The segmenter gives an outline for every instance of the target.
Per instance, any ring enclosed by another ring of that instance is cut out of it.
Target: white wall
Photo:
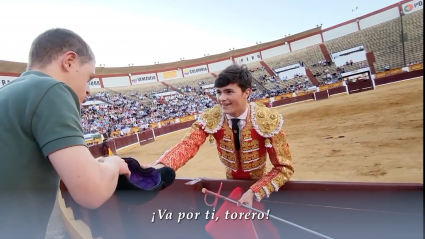
[[[214,72],[223,70],[227,67],[233,64],[233,61],[229,59],[227,60],[221,61],[209,64],[208,63],[209,70],[210,72]]]
[[[334,29],[329,30],[322,33],[324,41],[328,41],[350,34],[358,31],[358,27],[357,22],[353,22],[336,28]]]
[[[256,52],[251,54],[250,54],[234,58],[236,63],[241,65],[243,64],[247,64],[255,62],[261,61],[261,57],[260,52]]]
[[[400,17],[400,15],[398,7],[395,7],[385,11],[360,20],[360,29],[364,29],[377,25],[381,23],[395,19],[399,17]]]
[[[112,77],[102,78],[104,87],[106,88],[113,87],[128,86],[130,85],[130,81],[129,76],[122,76],[118,77]]]
[[[269,58],[270,58],[281,55],[285,54],[290,52],[289,45],[290,44],[287,44],[283,45],[272,48],[262,51],[261,52],[262,58],[263,60]]]
[[[296,41],[290,43],[292,51],[294,51],[318,44],[322,43],[322,39],[320,34],[317,34],[312,36]]]

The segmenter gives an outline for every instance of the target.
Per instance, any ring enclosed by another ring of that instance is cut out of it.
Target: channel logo
[[[413,10],[414,9],[414,5],[413,4],[409,4],[405,6],[404,9],[405,12],[409,12]]]
[[[404,4],[403,11],[406,13],[410,13],[414,12],[423,8],[423,0],[415,0],[417,1],[412,1],[409,3],[405,5]]]

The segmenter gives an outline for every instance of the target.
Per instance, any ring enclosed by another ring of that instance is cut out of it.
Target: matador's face
[[[251,90],[247,89],[244,93],[242,90],[237,84],[230,84],[226,86],[216,89],[217,93],[217,98],[219,102],[222,106],[223,113],[233,115],[231,116],[238,117],[245,112],[248,100]]]

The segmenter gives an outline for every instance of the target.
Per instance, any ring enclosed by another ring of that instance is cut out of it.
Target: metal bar
[[[305,231],[316,235],[320,237],[328,239],[332,239],[332,238],[319,233],[304,227],[300,226],[296,224],[285,220],[275,216],[269,214],[267,215],[271,218],[298,228]],[[205,188],[203,188],[202,191],[205,195],[207,193],[215,196],[224,200],[231,202],[235,204],[238,204],[238,202],[234,200],[221,195],[210,191]],[[241,207],[260,213],[264,214],[268,214],[266,213],[260,210],[249,206],[244,204],[242,204]]]

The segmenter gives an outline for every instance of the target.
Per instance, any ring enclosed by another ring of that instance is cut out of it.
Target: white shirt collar
[[[246,120],[247,118],[249,107],[248,105],[244,113],[238,117],[234,117],[229,114],[226,114],[227,119],[230,120],[234,118],[237,118],[241,120]]]

